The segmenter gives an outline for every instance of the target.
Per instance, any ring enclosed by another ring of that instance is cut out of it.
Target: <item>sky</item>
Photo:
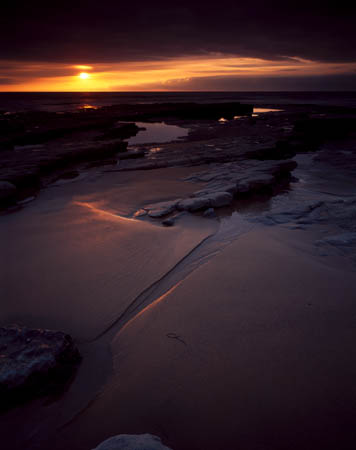
[[[356,90],[356,4],[342,0],[331,2],[323,1],[242,1],[238,0],[200,1],[141,1],[123,2],[119,0],[24,1],[2,0],[0,20],[0,91],[191,91]]]

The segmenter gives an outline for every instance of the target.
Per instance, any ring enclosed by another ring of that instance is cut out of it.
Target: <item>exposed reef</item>
[[[23,199],[53,180],[55,175],[62,175],[69,168],[87,162],[91,162],[97,165],[120,160],[137,159],[145,156],[145,149],[140,149],[127,151],[127,144],[124,140],[137,134],[141,129],[134,123],[121,123],[126,120],[156,120],[163,119],[216,120],[223,115],[233,118],[233,114],[251,114],[253,106],[236,103],[212,104],[201,105],[188,103],[184,104],[124,105],[95,109],[85,109],[74,112],[58,113],[36,111],[11,114],[0,114],[0,182],[12,183],[0,186],[0,205],[7,206]]]
[[[242,159],[265,160],[279,160],[292,158],[297,154],[317,150],[323,142],[356,134],[356,114],[354,110],[345,108],[331,109],[326,116],[322,107],[304,108],[301,112],[296,107],[264,116],[252,117],[253,106],[236,103],[205,104],[181,103],[122,105],[64,113],[32,112],[0,115],[0,183],[0,204],[5,207],[21,201],[60,176],[66,176],[66,172],[76,166],[88,163],[96,165],[107,164],[119,165],[108,170],[148,170],[176,166],[188,166],[234,162]],[[121,121],[151,121],[164,120],[189,128],[189,136],[182,142],[165,144],[153,152],[142,144],[128,149],[126,139],[137,134],[141,130],[134,122]]]
[[[187,177],[185,181],[201,183],[207,182],[204,188],[193,193],[189,198],[181,199],[177,199],[170,201],[147,205],[142,208],[151,218],[160,218],[168,215],[176,210],[194,212],[202,210],[207,210],[211,208],[220,208],[231,204],[234,198],[246,197],[259,192],[271,192],[282,181],[290,179],[292,171],[297,167],[297,163],[293,160],[271,161],[266,161],[246,160],[248,161],[233,162],[222,164],[211,165],[208,170],[202,171]],[[136,217],[144,214],[137,210]]]

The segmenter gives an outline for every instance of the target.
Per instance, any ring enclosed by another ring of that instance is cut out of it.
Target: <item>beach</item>
[[[60,395],[34,398],[1,414],[0,427],[4,448],[90,450],[112,435],[149,433],[159,436],[164,444],[175,450],[353,448],[356,438],[354,429],[356,361],[352,353],[355,339],[356,245],[356,149],[355,110],[348,105],[289,103],[264,101],[253,112],[226,118],[185,119],[169,116],[147,120],[148,141],[130,141],[141,134],[117,139],[129,148],[89,160],[72,158],[69,166],[43,167],[35,184],[17,187],[18,195],[0,214],[1,254],[1,325],[15,323],[31,328],[60,330],[72,336],[83,358],[77,370]],[[96,138],[92,129],[76,131],[40,144],[42,148],[14,148],[14,152],[60,152],[67,145],[73,155],[80,136],[82,148]],[[3,168],[14,177],[4,179],[15,184],[21,175],[13,155],[9,155]],[[129,119],[141,128],[146,121]],[[124,153],[140,157],[119,158]]]

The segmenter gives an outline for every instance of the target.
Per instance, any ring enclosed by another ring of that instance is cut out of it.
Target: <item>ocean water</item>
[[[0,93],[0,112],[12,112],[36,110],[57,112],[64,111],[74,111],[81,108],[106,106],[120,104],[171,102],[195,102],[199,103],[239,101],[243,103],[251,103],[255,105],[269,105],[308,104],[356,107],[356,92],[98,92],[85,93],[81,92],[69,93]]]

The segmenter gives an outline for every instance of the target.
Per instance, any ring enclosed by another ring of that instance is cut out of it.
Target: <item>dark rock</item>
[[[203,214],[206,217],[211,218],[215,218],[216,216],[214,208],[209,208],[205,210]]]
[[[218,120],[222,117],[232,120],[234,116],[241,115],[250,115],[253,111],[253,106],[248,104],[242,104],[238,102],[227,102],[225,103],[206,104],[190,103],[167,103],[120,105],[114,105],[103,109],[107,111],[117,112],[117,116],[120,120],[135,121],[155,120],[164,118],[191,119],[195,120],[204,119]]]
[[[71,337],[63,332],[40,329],[33,329],[14,325],[0,328],[0,394],[3,408],[7,408],[19,402],[37,395],[41,395],[56,391],[63,387],[73,373],[80,360],[80,355]]]
[[[141,158],[145,156],[145,151],[142,149],[138,149],[140,150],[136,150],[126,151],[126,152],[119,155],[119,159],[134,159]]]
[[[72,171],[67,171],[63,173],[59,176],[59,179],[70,180],[68,179],[73,179],[79,176],[79,172],[76,170],[70,170]]]
[[[135,136],[140,130],[140,128],[134,123],[120,123],[115,125],[115,127],[110,129],[104,133],[96,137],[96,140],[105,140],[122,139],[126,139],[132,136]]]
[[[128,147],[126,142],[114,142],[112,143],[102,144],[102,143],[95,145],[83,145],[81,146],[75,145],[67,151],[60,152],[58,156],[58,160],[61,166],[67,166],[75,163],[87,161],[100,159],[104,159],[115,155],[119,152],[124,150]]]
[[[174,225],[175,223],[175,222],[174,218],[168,218],[164,220],[163,219],[162,223],[164,226],[169,227]]]
[[[230,205],[232,203],[233,197],[230,193],[218,191],[219,192],[214,192],[210,193],[207,197],[209,200],[210,205],[217,208]]]
[[[301,135],[310,141],[322,142],[326,139],[336,139],[344,137],[353,132],[356,132],[356,117],[335,117],[331,118],[313,118],[296,121],[294,128],[295,133]]]
[[[176,206],[180,200],[181,199],[177,199],[172,201],[161,202],[149,205],[147,205],[144,209],[148,211],[148,215],[153,218],[157,218],[162,217],[171,213],[176,209]]]
[[[252,160],[235,163],[231,162],[227,164],[217,164],[204,171],[196,173],[185,179],[186,181],[195,182],[207,182],[204,188],[197,191],[193,194],[198,208],[203,209],[203,206],[216,208],[229,205],[232,201],[234,196],[246,196],[261,192],[272,195],[275,188],[283,183],[291,180],[291,172],[296,168],[297,164],[294,160],[284,160],[278,161],[270,160],[266,161]],[[181,201],[177,208],[184,209],[195,207],[194,199]]]
[[[140,209],[134,213],[134,217],[136,218],[140,217],[145,216],[148,214],[148,213],[149,212],[144,209]]]
[[[23,190],[40,188],[45,177],[72,167],[84,162],[89,162],[96,161],[97,166],[99,162],[103,163],[109,159],[116,158],[118,152],[126,150],[127,146],[127,142],[120,141],[114,142],[99,142],[95,143],[94,142],[71,142],[64,145],[59,144],[50,149],[44,146],[33,150],[16,150],[2,153],[2,164],[0,168],[0,178],[11,183],[16,187],[20,197],[23,193]],[[136,153],[130,154],[126,158],[137,158],[145,155]]]
[[[210,206],[210,201],[208,198],[204,197],[198,197],[194,198],[190,198],[183,200],[178,203],[177,208],[179,210],[185,210],[191,212],[192,212],[204,209]]]
[[[246,194],[255,192],[260,191],[271,188],[275,181],[274,175],[264,174],[259,175],[255,175],[245,179],[238,183],[237,187],[238,193]]]
[[[298,147],[286,139],[285,141],[277,141],[274,147],[263,147],[246,153],[246,157],[253,159],[264,161],[265,160],[279,160],[292,158],[296,155],[298,151],[303,151],[301,150],[305,147],[302,145]]]
[[[27,197],[22,200],[19,200],[17,203],[17,205],[25,205],[35,200],[37,198],[34,196],[29,196],[31,197]]]
[[[30,111],[9,115],[5,120],[1,121],[0,130],[0,148],[4,149],[13,147],[14,145],[21,146],[40,144],[68,136],[76,133],[97,130],[112,126],[117,122],[117,118],[101,114],[99,111],[87,115],[84,111],[80,112],[60,114],[43,111]]]
[[[278,178],[286,176],[289,176],[292,171],[297,167],[297,165],[296,161],[292,160],[287,160],[283,161],[277,161],[264,169],[264,171],[271,174],[275,177]]]
[[[0,181],[0,203],[7,203],[11,201],[15,198],[16,192],[16,186],[11,183],[7,181]]]
[[[109,438],[97,446],[94,450],[172,450],[161,443],[161,439],[158,437],[150,434],[132,435],[122,434]]]

